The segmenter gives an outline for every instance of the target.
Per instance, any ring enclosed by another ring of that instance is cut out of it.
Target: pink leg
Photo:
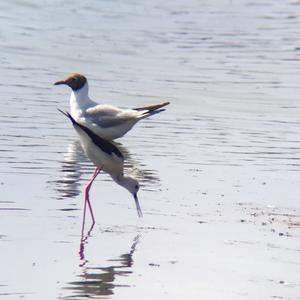
[[[96,167],[96,168],[92,177],[92,178],[86,187],[85,192],[84,212],[83,215],[82,232],[83,234],[85,222],[86,210],[86,203],[88,203],[89,208],[91,215],[93,224],[95,224],[95,220],[92,209],[89,198],[89,192],[93,182],[99,173],[100,173],[101,169],[102,168]]]

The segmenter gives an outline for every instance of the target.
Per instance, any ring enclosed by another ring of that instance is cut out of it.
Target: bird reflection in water
[[[59,193],[61,198],[73,198],[77,196],[81,193],[80,184],[81,178],[84,173],[91,173],[94,168],[89,161],[85,155],[81,147],[79,140],[76,140],[68,145],[67,151],[64,155],[64,160],[62,161],[62,165],[61,169],[63,177],[61,180],[57,181],[57,186],[58,186],[57,190]]]
[[[89,233],[87,233],[86,238],[82,240],[79,253],[81,262],[80,266],[82,270],[82,274],[79,275],[79,280],[74,281],[67,284],[70,285],[64,289],[72,290],[73,294],[62,299],[81,299],[85,298],[96,299],[104,296],[108,296],[113,294],[114,288],[120,286],[113,283],[117,276],[129,276],[132,272],[131,268],[132,268],[134,262],[133,255],[136,250],[137,245],[139,241],[140,236],[138,234],[134,239],[129,252],[122,254],[116,259],[109,260],[112,264],[106,267],[86,267],[87,259],[85,258],[84,249],[85,244],[86,244],[92,228],[91,228]]]

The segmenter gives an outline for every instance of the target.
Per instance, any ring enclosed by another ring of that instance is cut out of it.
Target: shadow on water
[[[133,273],[131,269],[134,263],[133,256],[136,250],[137,244],[139,243],[140,235],[136,235],[128,252],[121,254],[118,258],[109,260],[110,265],[106,267],[96,266],[98,267],[86,267],[88,261],[85,256],[85,252],[84,250],[89,238],[92,227],[87,234],[81,241],[79,254],[80,258],[81,275],[78,275],[79,279],[68,283],[68,286],[63,289],[72,291],[72,295],[64,297],[63,299],[81,299],[85,298],[90,299],[96,299],[105,296],[114,295],[114,287],[130,287],[127,285],[118,285],[114,283],[117,277],[122,276],[128,276]]]
[[[61,164],[61,168],[62,178],[56,181],[55,180],[56,190],[58,191],[60,199],[67,198],[73,198],[79,195],[82,191],[80,187],[83,175],[86,173],[92,174],[94,167],[87,158],[84,153],[78,140],[69,143],[67,150],[64,155],[64,158]],[[115,143],[120,150],[123,154],[125,158],[125,173],[129,170],[131,174],[137,178],[142,184],[154,186],[159,186],[160,180],[155,170],[145,169],[145,165],[139,161],[133,158],[131,154],[125,146],[120,143]]]

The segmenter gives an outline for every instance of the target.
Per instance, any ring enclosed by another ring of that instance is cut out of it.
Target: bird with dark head
[[[85,85],[87,81],[86,77],[78,73],[74,73],[67,77],[66,79],[55,82],[54,85],[67,85],[74,91],[76,91],[80,89]]]
[[[121,137],[127,133],[138,121],[166,110],[162,108],[169,104],[168,102],[130,109],[122,109],[106,104],[100,104],[90,99],[88,82],[85,76],[75,73],[63,80],[58,81],[53,84],[58,85],[68,85],[72,90],[70,98],[70,112],[75,121],[91,130],[98,135],[107,140],[113,140]]]

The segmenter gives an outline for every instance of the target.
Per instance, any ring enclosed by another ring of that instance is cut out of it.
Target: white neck
[[[71,115],[76,118],[76,115],[81,114],[83,110],[84,110],[94,105],[94,102],[89,98],[88,93],[89,90],[88,83],[87,81],[84,86],[80,89],[75,91],[72,90],[70,98],[70,101]]]
[[[120,185],[126,189],[130,192],[131,192],[130,189],[131,184],[132,180],[133,179],[129,176],[119,175],[117,176],[112,176],[112,178],[116,183]]]

